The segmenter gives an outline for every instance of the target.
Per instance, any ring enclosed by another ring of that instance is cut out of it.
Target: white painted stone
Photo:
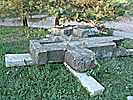
[[[126,51],[128,55],[133,55],[133,49],[127,49]]]
[[[106,89],[92,77],[91,76],[87,76],[86,73],[81,73],[77,72],[70,67],[65,61],[64,64],[76,77],[78,77],[83,86],[86,87],[86,88],[90,93],[91,91],[90,95],[93,96],[103,93],[103,91]]]
[[[28,54],[6,54],[5,57],[5,63],[6,67],[20,66],[24,66],[27,64],[24,63],[24,59],[25,59],[28,65],[32,65],[35,64],[34,60],[31,56],[31,55],[27,53]]]
[[[133,100],[133,96],[129,96],[128,95],[127,100]]]
[[[46,38],[49,38],[51,36],[48,34],[46,34]]]

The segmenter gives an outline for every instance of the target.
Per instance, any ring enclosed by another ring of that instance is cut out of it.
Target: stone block
[[[81,73],[77,72],[70,67],[65,61],[64,64],[74,75],[74,76],[78,77],[80,81],[84,88],[85,87],[88,91],[88,93],[89,91],[91,96],[95,96],[101,94],[102,94],[105,89],[105,88],[92,77],[91,76],[87,76],[86,73]]]
[[[51,29],[51,33],[61,33],[62,28],[60,28],[52,27]]]
[[[65,35],[68,36],[72,35],[73,33],[73,29],[62,29],[60,32]]]
[[[59,43],[53,43],[49,44],[42,44],[43,46],[43,50],[46,50],[47,52],[47,62],[63,62],[64,60],[65,52],[64,54],[63,45],[65,44]]]
[[[73,29],[69,27],[54,27],[52,28],[51,29],[51,33],[57,34],[58,33],[65,34],[63,35],[69,36],[73,34]]]
[[[115,43],[111,42],[113,43],[104,43],[100,44],[99,42],[99,44],[95,44],[89,45],[89,49],[93,51],[94,53],[95,51],[96,56],[109,57],[113,56],[115,53],[116,52],[118,51],[114,48],[116,48]]]
[[[69,65],[74,69],[77,71],[81,72],[85,72],[86,71],[92,67],[94,62],[92,60],[91,62],[91,57],[95,58],[95,53],[90,50],[87,49],[87,50],[83,48],[82,49],[75,46],[71,46],[71,49],[68,49],[65,53],[65,58],[64,62],[65,62]]]
[[[31,65],[35,64],[34,60],[31,56],[30,54],[6,54],[5,57],[5,63],[6,67],[19,66],[25,66],[26,65],[24,61],[25,58],[27,64],[30,65]]]
[[[39,49],[35,51],[34,59],[35,59],[36,64],[41,65],[43,65],[47,63],[47,51],[42,49],[43,50],[40,49],[39,51]]]
[[[48,56],[47,54],[48,60],[49,63],[54,62],[63,62],[64,61],[64,57],[65,53],[64,53],[63,49],[61,50],[53,50],[49,51],[51,50],[47,51]]]
[[[75,28],[77,29],[73,29],[73,35],[79,37],[84,37],[84,36],[89,34],[89,30],[85,29]]]
[[[29,48],[33,58],[34,58],[36,63],[40,65],[41,65],[51,62],[63,62],[64,60],[64,54],[65,56],[63,49],[63,45],[65,45],[61,43],[63,42],[58,41],[60,42],[56,41],[50,41],[52,40],[44,41],[46,40],[42,41],[38,40],[39,41],[33,42],[36,40],[32,40],[31,39]]]

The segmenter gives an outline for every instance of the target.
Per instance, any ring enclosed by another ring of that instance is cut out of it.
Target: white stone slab
[[[20,66],[24,66],[27,64],[24,63],[24,59],[25,59],[28,65],[32,65],[35,64],[34,60],[31,56],[31,55],[27,53],[28,54],[6,54],[5,57],[5,63],[6,67]]]
[[[133,100],[133,96],[129,96],[128,95],[127,100]]]
[[[104,93],[102,92],[106,89],[92,77],[91,76],[87,76],[86,73],[81,73],[77,72],[70,67],[65,61],[64,64],[76,77],[78,77],[84,87],[90,92],[91,92],[90,95],[93,96],[98,95],[102,93]]]
[[[127,49],[126,51],[128,55],[133,55],[133,49]]]

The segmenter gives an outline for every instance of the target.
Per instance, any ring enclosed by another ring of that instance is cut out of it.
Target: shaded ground
[[[133,39],[133,9],[131,9],[127,14],[122,17],[117,19],[118,20],[108,21],[107,21],[104,23],[106,27],[110,28],[114,28],[116,31],[114,33],[115,36],[122,36],[126,38],[129,38]],[[46,28],[50,28],[54,25],[55,17],[49,17],[47,18],[42,20],[30,21],[28,23],[30,28],[31,27],[39,27]],[[0,21],[0,25],[13,26],[22,26],[22,24],[19,18],[18,19],[16,18],[5,18],[4,21]],[[79,23],[75,21],[71,21],[70,23],[67,22],[63,24],[76,24],[85,25],[88,23],[82,22]],[[40,18],[46,15],[33,15],[32,18]]]
[[[105,24],[107,27],[114,28],[114,29],[122,31],[127,32],[133,33],[133,16],[128,16],[130,15],[126,16],[125,16],[119,19],[120,20],[109,21],[105,22]]]

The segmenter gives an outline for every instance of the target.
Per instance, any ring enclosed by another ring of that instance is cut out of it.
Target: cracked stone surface
[[[57,34],[53,33],[55,34],[50,34],[48,39],[40,40],[30,40],[30,44],[29,48],[32,56],[35,60],[36,63],[40,65],[43,64],[54,62],[65,62],[75,70],[79,72],[84,72],[91,68],[92,65],[93,67],[94,61],[99,54],[103,57],[109,57],[114,56],[112,55],[118,56],[122,54],[121,50],[118,48],[117,47],[115,42],[113,41],[121,41],[125,39],[122,37],[108,36],[110,37],[101,37],[83,38],[76,38],[71,36],[67,36],[63,34]],[[92,62],[91,59],[93,56],[94,60]],[[131,54],[130,52],[129,54]],[[130,51],[131,53],[131,50]]]

